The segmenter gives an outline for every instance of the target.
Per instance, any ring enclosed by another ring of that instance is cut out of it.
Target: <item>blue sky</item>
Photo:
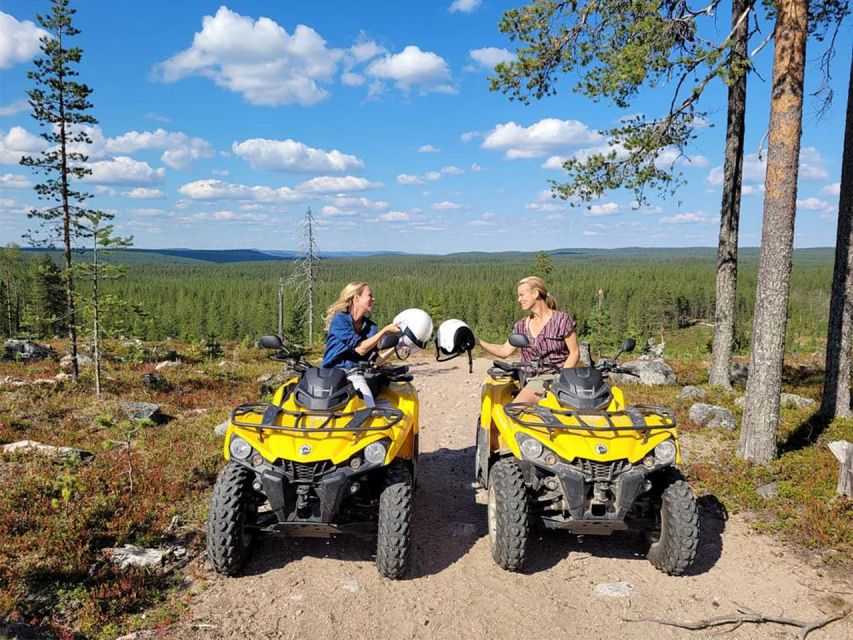
[[[674,199],[657,199],[637,210],[629,193],[614,192],[585,208],[549,198],[547,179],[561,179],[560,158],[602,146],[602,131],[630,113],[656,114],[669,95],[666,88],[644,94],[627,112],[593,102],[571,91],[572,78],[560,78],[557,95],[526,106],[489,91],[486,78],[496,60],[512,55],[512,45],[496,26],[510,2],[463,0],[423,3],[375,2],[129,2],[78,0],[75,24],[82,32],[74,44],[84,49],[80,78],[94,89],[92,114],[100,121],[88,151],[93,172],[85,187],[95,195],[92,206],[113,212],[119,233],[134,235],[136,247],[295,249],[299,221],[308,206],[317,214],[320,250],[393,250],[434,253],[468,250],[533,250],[563,247],[715,246],[717,242],[726,94],[720,83],[710,88],[701,105],[710,115],[682,165],[687,183]],[[4,0],[0,12],[0,243],[18,242],[31,224],[24,211],[37,203],[31,184],[35,177],[18,163],[20,156],[40,150],[39,129],[25,103],[26,75],[38,50],[35,13],[49,10],[47,0]],[[815,100],[807,99],[795,243],[799,247],[834,246],[847,85],[852,41],[849,17],[840,35],[832,73],[836,99],[829,116],[817,121]],[[768,122],[772,43],[756,56],[758,75],[750,76],[741,245],[759,245],[764,169],[756,153]],[[810,42],[807,91],[817,88],[820,43]],[[723,1],[716,20],[719,33],[727,29],[729,5]]]

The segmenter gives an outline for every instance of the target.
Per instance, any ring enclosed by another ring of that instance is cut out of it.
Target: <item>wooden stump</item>
[[[839,461],[840,465],[839,479],[837,487],[837,494],[842,496],[853,497],[853,443],[846,441],[836,441],[828,443],[828,447]]]

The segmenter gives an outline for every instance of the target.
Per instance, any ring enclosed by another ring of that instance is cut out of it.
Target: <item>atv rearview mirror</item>
[[[380,339],[377,345],[377,350],[382,350],[389,349],[395,347],[398,343],[400,339],[399,334],[385,334]]]
[[[259,342],[261,348],[270,349],[276,349],[280,350],[284,348],[282,341],[278,336],[274,335],[268,335],[262,337]]]
[[[511,346],[518,348],[525,348],[529,346],[529,341],[525,335],[519,334],[511,334],[508,341]]]

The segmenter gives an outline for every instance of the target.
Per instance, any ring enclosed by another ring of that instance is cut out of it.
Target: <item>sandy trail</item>
[[[491,558],[486,532],[485,507],[475,503],[472,484],[473,436],[486,360],[476,360],[474,374],[468,374],[467,363],[460,359],[443,364],[420,359],[411,366],[421,398],[421,456],[413,526],[414,564],[410,579],[395,582],[380,578],[373,563],[374,544],[350,538],[288,540],[271,536],[262,540],[242,577],[222,579],[206,567],[206,579],[197,583],[188,617],[170,631],[175,637],[190,638],[484,638],[572,637],[604,639],[645,638],[705,638],[719,636],[724,628],[691,632],[647,622],[627,622],[622,619],[654,618],[693,621],[736,612],[739,606],[758,612],[803,620],[823,618],[853,606],[853,580],[831,579],[770,536],[751,534],[742,516],[725,519],[714,497],[700,498],[702,532],[699,555],[689,575],[674,579],[658,572],[640,554],[635,535],[615,534],[610,538],[582,537],[556,532],[533,536],[528,571],[518,575],[502,571]],[[723,635],[727,638],[794,638],[797,630],[772,624],[746,625]],[[812,640],[853,637],[853,614],[809,635]],[[626,581],[634,588],[627,598],[597,595],[598,584]]]

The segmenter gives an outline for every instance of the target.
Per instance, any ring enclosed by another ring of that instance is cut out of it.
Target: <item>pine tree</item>
[[[64,248],[65,266],[66,310],[72,362],[72,374],[75,382],[79,376],[77,357],[77,324],[72,263],[72,241],[78,236],[85,211],[84,205],[90,194],[75,190],[74,183],[92,172],[84,166],[87,158],[84,154],[71,150],[71,146],[92,143],[83,127],[98,123],[88,111],[92,106],[88,99],[93,89],[73,79],[78,75],[75,66],[81,62],[82,49],[68,46],[68,39],[80,33],[71,23],[75,10],[69,7],[69,0],[51,0],[53,7],[48,15],[37,14],[37,21],[49,34],[40,39],[42,56],[34,60],[35,69],[28,72],[28,77],[36,86],[27,93],[33,116],[44,129],[40,135],[51,145],[38,156],[24,156],[20,163],[46,175],[45,180],[34,187],[39,198],[57,203],[52,207],[31,210],[28,215],[42,221],[42,230],[47,232],[47,237],[38,238],[31,232],[28,236],[35,242],[50,243],[61,237]]]
[[[62,272],[48,253],[44,253],[37,259],[32,262],[32,276],[28,307],[27,322],[32,333],[39,337],[50,337],[60,333],[67,328],[66,306],[64,280]]]

